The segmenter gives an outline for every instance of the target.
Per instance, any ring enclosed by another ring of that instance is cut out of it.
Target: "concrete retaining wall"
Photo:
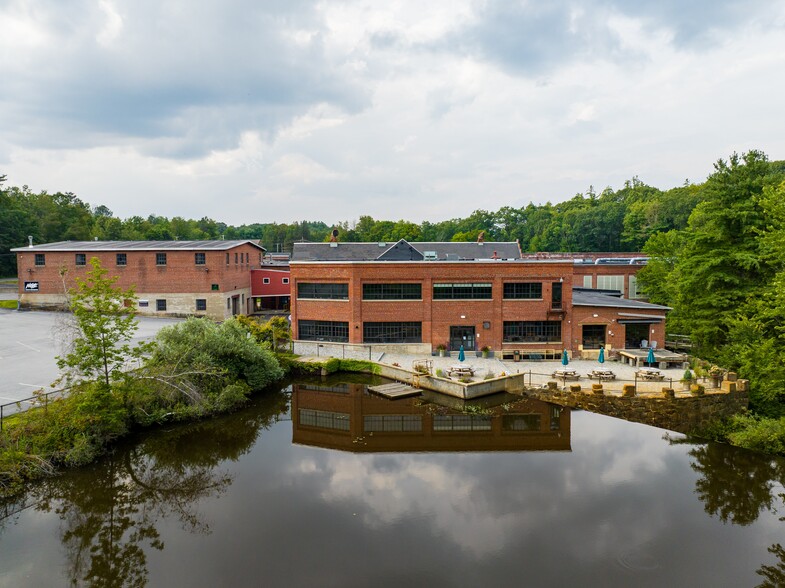
[[[431,354],[430,344],[359,344],[307,341],[294,341],[293,346],[294,353],[301,356],[320,357],[334,357],[342,359],[356,359],[377,361],[385,354],[405,354],[419,356],[427,356]]]

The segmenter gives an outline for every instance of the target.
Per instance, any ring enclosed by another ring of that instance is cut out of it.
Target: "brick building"
[[[247,314],[250,309],[250,271],[252,266],[259,266],[265,249],[252,240],[231,241],[66,241],[12,249],[17,255],[20,308],[58,309],[63,307],[65,290],[74,286],[76,277],[84,277],[91,268],[89,260],[95,256],[111,275],[119,277],[117,285],[125,289],[133,286],[139,298],[139,313],[144,315],[175,316],[197,315],[222,320],[235,314]]]
[[[295,243],[291,264],[292,314],[293,335],[297,341],[327,341],[355,344],[423,343],[435,348],[441,344],[454,351],[462,345],[467,352],[488,347],[504,357],[557,357],[562,349],[591,356],[590,351],[601,347],[624,348],[634,341],[664,341],[664,320],[667,307],[621,298],[616,291],[589,291],[573,287],[577,278],[582,285],[586,274],[575,269],[581,266],[570,256],[524,259],[516,242],[438,243],[409,243],[404,240],[394,243]],[[628,276],[641,265],[621,265]],[[599,264],[590,264],[599,275]]]

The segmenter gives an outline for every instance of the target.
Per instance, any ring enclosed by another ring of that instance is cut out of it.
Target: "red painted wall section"
[[[251,296],[290,296],[290,271],[287,269],[275,269],[262,268],[251,270]],[[266,278],[270,283],[264,283]]]

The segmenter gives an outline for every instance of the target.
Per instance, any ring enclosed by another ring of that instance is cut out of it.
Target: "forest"
[[[477,210],[467,217],[434,222],[377,220],[367,215],[331,226],[318,220],[233,226],[207,218],[197,220],[153,215],[119,219],[104,205],[91,206],[70,192],[34,193],[26,187],[5,187],[5,177],[0,175],[0,275],[15,275],[15,260],[9,248],[27,245],[28,234],[37,243],[65,240],[208,239],[256,239],[270,252],[289,252],[296,240],[325,241],[334,227],[343,241],[473,241],[482,230],[487,240],[518,240],[523,251],[607,252],[644,251],[652,259],[639,275],[639,283],[652,302],[669,305],[668,332],[691,336],[696,356],[738,372],[752,382],[753,423],[739,421],[714,435],[725,438],[756,427],[770,427],[757,432],[761,438],[778,440],[780,447],[767,448],[785,454],[785,299],[785,161],[770,161],[762,151],[753,150],[716,161],[713,173],[702,183],[689,182],[664,190],[648,185],[634,177],[618,190],[607,188],[598,194],[591,188],[562,202],[502,208],[496,211]]]

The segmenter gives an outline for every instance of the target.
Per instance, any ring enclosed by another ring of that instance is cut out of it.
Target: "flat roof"
[[[572,302],[574,306],[608,307],[615,308],[646,310],[652,311],[656,310],[667,311],[672,309],[670,307],[650,303],[638,300],[625,299],[618,296],[610,295],[601,291],[593,292],[586,289],[581,289],[575,288],[573,291],[573,297]]]
[[[256,241],[250,240],[171,240],[167,241],[64,241],[10,249],[14,252],[23,252],[27,251],[38,252],[54,251],[65,252],[110,251],[150,251],[173,250],[196,250],[200,251],[215,250],[228,250],[244,244],[249,244],[263,251],[267,250]]]

